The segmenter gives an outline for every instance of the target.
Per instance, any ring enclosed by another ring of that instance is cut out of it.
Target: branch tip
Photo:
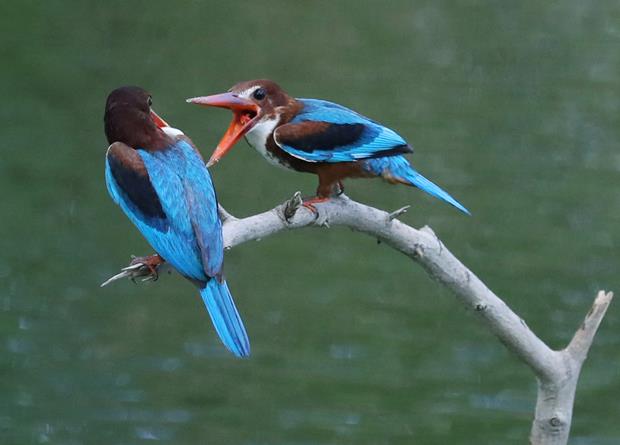
[[[285,222],[289,223],[290,221],[295,215],[297,211],[302,206],[303,202],[302,196],[300,191],[296,191],[291,198],[284,203],[282,212]]]
[[[412,205],[407,205],[394,211],[388,214],[388,221],[391,221],[403,214],[406,213],[411,206]]]
[[[584,320],[570,342],[566,349],[579,363],[582,363],[585,359],[593,341],[595,335],[600,325],[613,298],[613,292],[607,292],[600,289],[593,303]]]

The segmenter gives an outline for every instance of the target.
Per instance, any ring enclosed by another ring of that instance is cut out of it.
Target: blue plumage
[[[135,150],[147,175],[143,180],[149,182],[160,203],[165,219],[149,217],[129,198],[127,191],[120,187],[117,179],[122,173],[118,167],[116,177],[113,166],[125,162],[123,152],[116,143],[109,149],[106,164],[106,183],[110,194],[157,252],[181,274],[199,285],[201,295],[207,307],[217,332],[225,345],[236,355],[241,357],[249,355],[249,340],[226,283],[221,277],[223,258],[223,242],[215,192],[212,181],[202,159],[192,146],[184,140],[179,140],[162,150],[150,151],[142,149]],[[147,186],[137,184],[134,189]],[[125,146],[127,151],[133,148]]]
[[[171,224],[171,230],[162,236],[157,232],[144,235],[157,251],[187,277],[204,281],[220,272],[223,264],[223,242],[221,232],[221,224],[217,211],[217,199],[212,181],[203,161],[192,147],[187,142],[180,140],[168,149],[154,152],[138,150],[148,172],[152,184],[158,195],[163,208]],[[165,255],[164,251],[170,252],[170,259]]]
[[[391,182],[396,182],[417,187],[430,195],[447,202],[469,215],[469,211],[445,191],[417,172],[400,153],[413,151],[404,139],[394,131],[350,109],[328,101],[313,99],[296,99],[304,105],[300,112],[287,124],[281,127],[283,137],[279,137],[280,128],[275,131],[275,142],[285,151],[293,156],[308,162],[325,162],[330,163],[360,161],[364,171],[383,178]],[[307,123],[313,123],[325,133],[330,132],[329,137],[320,138],[310,132],[302,138],[285,137],[295,125],[305,125],[311,128]],[[338,127],[336,132],[333,127],[324,125],[324,122]]]
[[[201,296],[207,308],[216,331],[227,348],[232,351],[238,356],[244,357],[250,355],[250,348],[249,341],[242,322],[235,306],[226,282],[224,281],[220,282],[214,278],[209,281],[200,291]]]
[[[411,151],[404,139],[392,130],[380,124],[345,107],[328,101],[315,99],[296,99],[303,104],[302,110],[288,124],[296,124],[304,122],[323,122],[343,126],[347,129],[359,128],[358,134],[348,144],[337,146],[316,146],[309,150],[301,150],[293,145],[279,144],[281,148],[290,154],[303,160],[311,162],[346,162],[375,157],[383,152],[392,150],[396,147],[403,147],[405,151]],[[278,134],[276,130],[275,139],[278,144]]]
[[[470,216],[470,212],[461,204],[450,195],[438,186],[423,176],[414,169],[405,157],[401,156],[393,156],[364,160],[363,165],[364,169],[391,182],[397,182],[414,186],[435,197],[449,203]]]

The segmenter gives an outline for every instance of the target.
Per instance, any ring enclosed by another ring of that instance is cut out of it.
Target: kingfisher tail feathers
[[[401,156],[393,156],[374,159],[365,160],[365,169],[385,179],[390,182],[397,182],[414,186],[431,195],[452,205],[466,214],[471,215],[469,211],[449,194],[441,188],[417,172],[409,163],[405,157]]]
[[[219,282],[216,278],[211,278],[204,287],[200,291],[201,296],[207,308],[216,331],[224,344],[230,351],[238,357],[247,357],[250,353],[250,346],[248,337],[244,326],[240,316],[236,308],[229,290],[226,281]]]
[[[441,188],[414,170],[412,169],[404,178],[409,183],[429,194],[452,205],[466,214],[471,215],[469,211],[449,194]]]

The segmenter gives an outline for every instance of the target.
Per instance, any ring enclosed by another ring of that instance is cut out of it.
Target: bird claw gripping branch
[[[132,267],[136,265],[141,267],[137,270],[141,270],[144,277],[141,281],[157,281],[159,277],[158,269],[165,261],[161,256],[157,254],[141,257],[137,257],[133,256],[129,266],[123,269],[124,270]],[[134,281],[136,277],[132,277],[132,281]]]
[[[160,266],[166,262],[158,254],[141,257],[132,256],[132,259],[129,265],[121,269],[121,272],[113,276],[100,285],[103,287],[117,280],[128,278],[135,283],[135,279],[141,279],[142,282],[149,281],[156,281],[159,277]]]

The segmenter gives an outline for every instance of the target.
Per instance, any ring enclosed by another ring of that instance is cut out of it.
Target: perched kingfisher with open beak
[[[380,177],[391,183],[414,186],[437,198],[445,201],[467,214],[468,210],[441,188],[417,172],[403,155],[414,151],[412,147],[396,132],[343,106],[323,100],[311,99],[297,99],[290,96],[275,82],[263,79],[238,83],[225,93],[188,99],[188,102],[200,105],[227,108],[233,112],[233,119],[209,161],[209,166],[217,162],[243,137],[272,164],[296,171],[317,174],[319,182],[316,198],[305,202],[310,204],[323,201],[343,192],[342,180],[346,178]]]
[[[223,259],[223,245],[222,228],[214,186],[203,159],[190,140],[179,130],[171,127],[151,109],[151,95],[140,87],[126,86],[112,91],[107,98],[104,118],[106,138],[110,144],[106,156],[105,177],[109,193],[158,254],[145,263],[151,268],[165,261],[172,265],[179,273],[197,286],[219,336],[226,347],[238,357],[247,357],[250,352],[248,336],[222,273]]]

